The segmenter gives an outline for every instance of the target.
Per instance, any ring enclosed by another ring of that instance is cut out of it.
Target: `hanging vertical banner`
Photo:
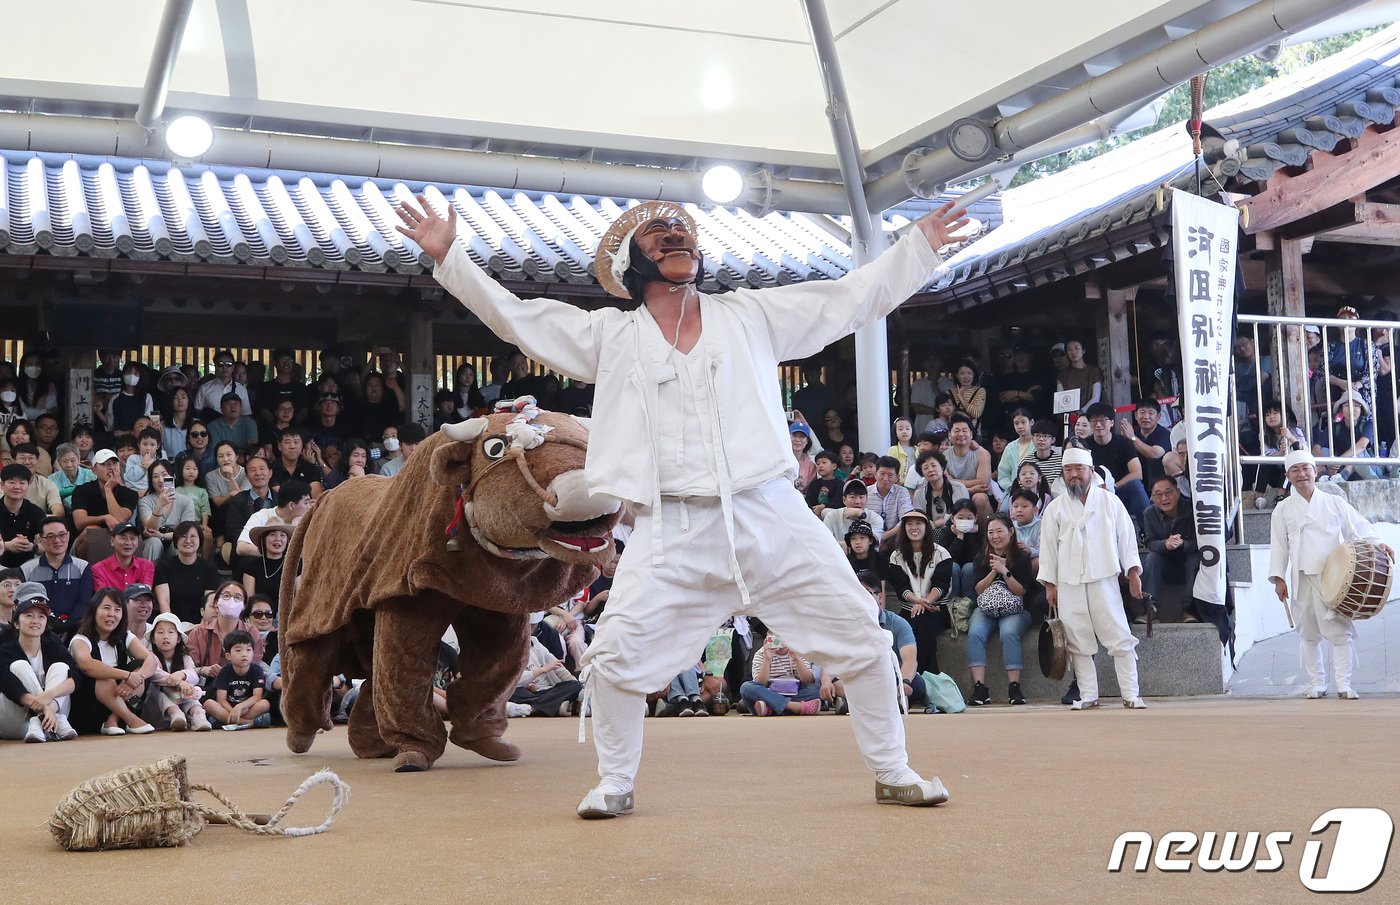
[[[1226,479],[1230,461],[1226,426],[1231,346],[1230,318],[1232,314],[1238,231],[1238,210],[1178,189],[1172,193],[1174,271],[1183,362],[1184,420],[1187,427],[1188,469],[1192,492],[1191,501],[1201,562],[1193,593],[1197,599],[1214,604],[1225,603]]]

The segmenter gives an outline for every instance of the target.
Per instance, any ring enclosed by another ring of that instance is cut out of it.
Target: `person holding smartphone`
[[[142,529],[141,557],[156,562],[173,550],[174,527],[185,521],[199,521],[193,502],[189,497],[176,493],[173,465],[167,460],[157,460],[148,469],[148,492],[139,502],[137,520]]]

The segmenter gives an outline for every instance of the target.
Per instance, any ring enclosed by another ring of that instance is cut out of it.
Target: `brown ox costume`
[[[425,769],[442,754],[447,740],[496,760],[515,760],[519,750],[500,738],[506,726],[504,706],[526,661],[530,611],[546,609],[589,585],[612,554],[611,529],[617,518],[618,502],[589,496],[581,480],[588,435],[582,421],[531,407],[449,426],[426,440],[397,476],[353,478],[324,495],[296,531],[286,559],[296,566],[284,570],[280,627],[288,746],[297,753],[308,750],[318,729],[330,729],[330,682],[338,672],[372,677],[363,685],[349,725],[351,749],[360,757],[395,757],[398,771]],[[451,735],[429,704],[439,642],[449,624],[460,642],[459,677],[447,690]]]

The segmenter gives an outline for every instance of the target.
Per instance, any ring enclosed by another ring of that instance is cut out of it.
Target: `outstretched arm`
[[[955,234],[969,222],[959,213],[954,215],[952,201],[918,221],[905,237],[881,257],[834,281],[812,281],[764,290],[757,297],[758,309],[767,326],[777,358],[784,361],[809,357],[864,325],[887,315],[926,284],[942,259],[937,250],[957,240]]]
[[[417,195],[417,204],[402,202],[395,209],[402,223],[396,229],[416,243],[436,261],[434,277],[498,336],[520,347],[528,356],[569,377],[595,383],[599,355],[594,340],[593,315],[572,305],[544,298],[522,299],[512,294],[475,265],[457,240],[457,212],[449,203],[446,220],[435,212],[423,195]]]

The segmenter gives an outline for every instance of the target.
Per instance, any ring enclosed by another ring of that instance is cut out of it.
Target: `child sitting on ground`
[[[265,728],[271,725],[270,704],[264,697],[265,672],[261,666],[253,662],[253,639],[247,631],[235,630],[224,637],[223,646],[227,661],[215,681],[215,698],[204,703],[207,715],[227,730],[254,728]]]
[[[209,731],[211,727],[200,699],[202,692],[194,661],[186,652],[186,636],[180,628],[178,617],[170,613],[162,613],[153,621],[150,635],[152,654],[158,663],[149,681],[142,718],[159,728],[168,728],[174,731]]]

